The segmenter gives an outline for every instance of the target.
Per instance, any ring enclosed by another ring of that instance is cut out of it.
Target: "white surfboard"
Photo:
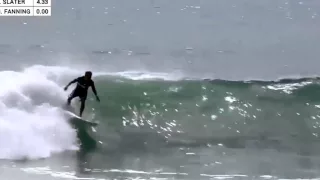
[[[78,120],[81,121],[86,124],[93,126],[97,126],[99,124],[96,122],[92,122],[84,119],[69,111],[65,110],[65,113]]]

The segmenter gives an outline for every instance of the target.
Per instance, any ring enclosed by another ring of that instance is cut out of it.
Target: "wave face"
[[[269,148],[306,155],[319,153],[316,150],[319,132],[319,92],[318,78],[283,79],[276,81],[238,81],[193,79],[189,80],[159,73],[126,72],[110,74],[97,71],[94,78],[101,102],[96,103],[90,91],[84,118],[101,122],[94,135],[101,144],[108,144],[101,148],[115,148],[122,151],[145,147],[151,148],[163,146],[167,147],[186,146],[207,147],[216,145],[231,148]],[[1,75],[3,86],[0,91],[0,130],[2,134],[0,141],[0,159],[43,158],[48,157],[53,153],[77,149],[77,136],[74,128],[67,123],[67,119],[63,116],[61,108],[73,87],[69,88],[68,92],[62,91],[65,84],[74,78],[81,75],[83,71],[76,71],[62,67],[32,66],[21,71],[2,71]],[[71,103],[77,109],[80,103],[75,100]]]
[[[316,149],[319,132],[319,110],[320,106],[318,92],[320,90],[317,78],[281,79],[277,81],[259,81],[255,80],[249,81],[205,80],[179,80],[167,77],[163,80],[139,79],[135,73],[134,80],[118,77],[103,75],[96,78],[96,84],[102,100],[100,104],[95,103],[93,98],[88,104],[94,109],[96,119],[122,133],[124,142],[130,139],[136,143],[155,142],[162,143],[166,146],[177,146],[181,145],[194,146],[222,145],[232,148],[269,148],[303,154],[310,154],[317,153]],[[102,133],[109,134],[110,130],[105,129]],[[133,134],[140,134],[139,138],[134,138]],[[142,72],[139,77],[147,77]]]

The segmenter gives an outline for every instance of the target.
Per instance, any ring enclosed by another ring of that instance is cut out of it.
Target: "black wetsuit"
[[[72,81],[71,82],[71,83],[75,83],[76,81],[77,85],[76,88],[73,90],[68,99],[69,103],[73,98],[78,97],[79,97],[82,102],[86,101],[88,89],[90,86],[95,95],[97,94],[96,91],[94,83],[92,80],[85,80],[84,76],[82,76],[77,78]]]

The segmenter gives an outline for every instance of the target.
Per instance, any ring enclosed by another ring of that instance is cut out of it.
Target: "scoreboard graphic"
[[[0,0],[0,16],[51,16],[51,0]]]

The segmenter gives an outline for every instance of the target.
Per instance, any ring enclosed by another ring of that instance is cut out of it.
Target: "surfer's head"
[[[92,76],[92,72],[90,71],[86,71],[85,74],[85,79],[90,80]]]

